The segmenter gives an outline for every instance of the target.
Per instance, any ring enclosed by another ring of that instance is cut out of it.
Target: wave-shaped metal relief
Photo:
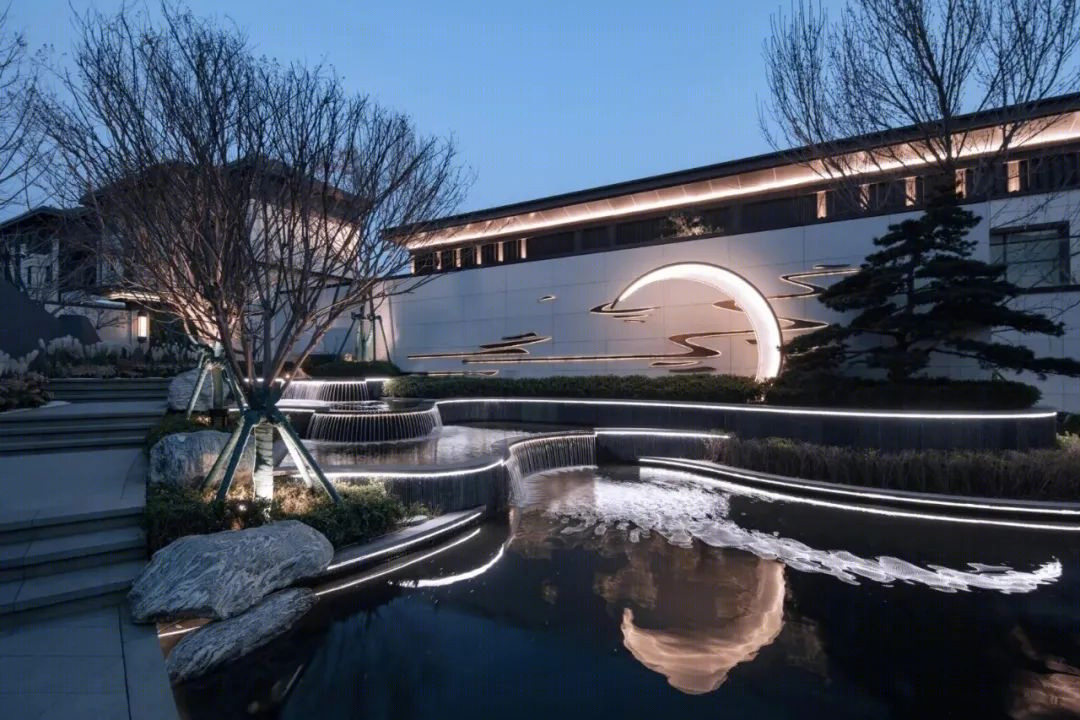
[[[701,341],[717,338],[745,336],[747,344],[756,344],[753,328],[678,334],[667,337],[668,341],[681,348],[684,352],[580,355],[532,355],[528,347],[551,341],[552,337],[531,332],[502,337],[499,341],[478,345],[476,350],[414,354],[407,357],[412,360],[457,359],[464,364],[502,364],[648,361],[652,367],[663,368],[672,373],[714,372],[715,368],[702,363],[722,355],[720,351],[704,345]],[[849,265],[833,265],[819,264],[808,270],[779,276],[779,280],[800,290],[765,297],[771,304],[778,301],[815,297],[826,287],[810,280],[856,273],[858,269]],[[644,323],[659,307],[616,307],[617,299],[590,308],[589,313],[632,323]],[[809,331],[827,326],[828,322],[793,316],[776,316],[782,333]],[[730,312],[746,314],[734,300],[727,299],[712,303],[713,307]],[[544,295],[540,302],[555,301],[555,296]]]

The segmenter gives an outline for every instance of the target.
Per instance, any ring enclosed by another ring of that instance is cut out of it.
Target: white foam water
[[[559,493],[538,504],[544,513],[562,525],[561,534],[625,532],[632,543],[655,532],[674,545],[688,547],[696,540],[708,546],[743,550],[765,559],[775,559],[798,571],[828,574],[846,583],[858,584],[860,579],[881,583],[907,582],[919,584],[945,593],[979,588],[1004,593],[1025,593],[1058,580],[1062,573],[1062,564],[1053,559],[1030,571],[1018,571],[1006,566],[969,563],[967,570],[931,565],[923,567],[896,557],[863,558],[844,550],[820,550],[793,539],[740,527],[728,517],[729,494],[697,483],[690,474],[673,471],[642,471],[643,482],[618,481],[597,470],[586,476],[576,473],[576,483],[565,472],[555,471],[536,474],[526,479],[531,498],[544,498],[544,485],[556,485]]]

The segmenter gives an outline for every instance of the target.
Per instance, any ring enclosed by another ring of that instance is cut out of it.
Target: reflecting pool
[[[296,629],[240,662],[177,691],[187,717],[364,718],[718,718],[1069,717],[1080,712],[1080,590],[1077,536],[895,519],[774,501],[751,494],[733,494],[691,474],[632,466],[544,473],[527,478],[520,506],[494,522],[397,561],[397,571],[342,579],[321,587],[322,602]]]

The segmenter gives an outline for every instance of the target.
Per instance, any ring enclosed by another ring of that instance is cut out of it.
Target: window
[[[615,243],[620,246],[648,243],[658,239],[664,236],[664,228],[662,224],[667,218],[652,218],[650,219],[622,223],[616,226]]]
[[[891,180],[873,183],[866,185],[865,202],[863,206],[868,212],[893,212],[901,210],[905,207],[908,190],[906,179]]]
[[[481,265],[490,265],[495,264],[498,260],[497,243],[488,243],[480,247],[480,253]]]
[[[610,243],[609,226],[605,225],[604,226],[585,228],[582,232],[582,248],[586,250],[591,250],[609,247]]]
[[[501,262],[515,262],[521,259],[520,254],[520,250],[521,244],[519,240],[506,240],[501,243],[502,247],[502,253]]]
[[[817,217],[817,194],[795,197],[781,198],[745,204],[742,209],[741,232],[754,232],[785,227],[792,227],[810,222]]]
[[[1017,182],[1019,192],[1053,192],[1068,188],[1074,188],[1080,185],[1080,152],[1061,153],[1018,161]]]
[[[414,255],[414,273],[419,275],[426,274],[430,274],[436,270],[436,258],[434,253],[424,253]]]
[[[564,232],[529,238],[528,243],[528,258],[534,259],[569,254],[574,251],[574,232]]]
[[[1022,289],[1053,287],[1074,284],[1071,274],[1070,261],[1070,244],[1067,224],[993,230],[990,239],[991,262],[1006,265],[1006,279]]]

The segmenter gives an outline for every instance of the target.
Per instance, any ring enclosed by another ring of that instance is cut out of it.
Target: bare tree
[[[32,64],[28,62],[26,41],[21,34],[8,32],[8,7],[0,13],[0,213],[5,213],[9,207],[25,200],[26,189],[33,183],[40,138],[31,119],[36,80]],[[0,263],[4,279],[23,288],[22,261],[26,250],[19,242],[0,241]]]
[[[835,23],[814,0],[799,0],[788,14],[773,16],[771,37],[764,44],[770,99],[760,113],[762,128],[774,148],[809,148],[800,158],[829,179],[845,179],[868,172],[891,171],[904,175],[909,168],[951,179],[965,158],[979,157],[982,168],[998,167],[1011,149],[1050,127],[1055,120],[1048,115],[1047,99],[1080,90],[1077,50],[1080,45],[1080,4],[1075,0],[850,0]],[[907,141],[885,142],[896,128],[910,128]],[[973,174],[967,181],[993,183],[993,171]],[[980,113],[978,127],[972,123],[971,113]]]
[[[249,435],[256,439],[256,495],[272,496],[272,441],[276,427],[306,481],[313,473],[333,497],[337,495],[275,404],[290,381],[289,362],[299,366],[340,316],[369,296],[377,299],[410,289],[419,280],[403,275],[410,261],[406,249],[382,233],[389,225],[424,229],[423,220],[445,214],[459,202],[463,187],[451,141],[419,135],[407,117],[386,111],[367,98],[351,94],[330,68],[280,64],[254,55],[241,32],[222,29],[166,4],[160,26],[124,10],[114,17],[84,16],[72,70],[59,76],[67,99],[43,101],[39,117],[53,154],[58,194],[90,205],[102,225],[102,256],[108,259],[113,282],[134,298],[158,304],[182,319],[194,339],[218,348],[245,413],[207,481],[221,481],[218,495],[224,497]]]

